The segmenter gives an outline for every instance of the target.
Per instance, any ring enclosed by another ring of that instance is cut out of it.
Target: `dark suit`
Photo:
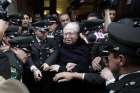
[[[35,39],[31,42],[33,42],[31,46],[31,57],[29,59],[29,64],[30,66],[34,64],[35,65],[39,68],[40,68],[40,66],[44,63],[48,63],[46,64],[51,65],[57,62],[54,61],[56,61],[57,53],[58,53],[57,46],[54,40],[55,39],[48,39],[41,42],[38,42],[37,39]]]
[[[48,63],[46,64],[51,65],[57,62],[54,61],[56,61],[57,53],[58,52],[56,43],[55,43],[54,39],[50,39],[44,40],[40,42],[38,42],[37,38],[33,38],[35,39],[32,42],[32,44],[30,48],[31,48],[31,57],[29,59],[27,64],[26,65],[23,75],[23,82],[26,84],[30,91],[30,93],[50,93],[51,89],[52,75],[52,73],[48,72],[44,72],[41,67],[43,63]],[[40,82],[39,80],[38,82],[34,80],[33,74],[30,70],[30,68],[33,64],[34,65],[39,69],[41,70],[43,77]]]
[[[66,66],[68,62],[77,64],[75,68],[71,71],[76,72],[81,72],[79,73],[88,72],[89,70],[89,64],[90,58],[90,54],[89,50],[90,50],[88,46],[80,39],[76,43],[72,45],[67,45],[63,43],[61,47],[60,46],[59,55],[59,60],[57,61],[58,63],[61,67],[59,71],[61,72],[62,71],[66,71]],[[82,93],[86,92],[85,83],[80,80],[72,80],[68,82],[58,83],[55,85],[56,87],[55,91],[56,90],[54,93],[75,93],[79,92],[79,93],[81,92]]]
[[[105,93],[105,80],[99,75],[101,74],[95,73],[85,73],[84,81],[85,83],[85,89],[87,89],[87,93],[94,93],[92,92],[97,93]]]
[[[77,64],[75,68],[74,67],[73,72],[88,72],[89,70],[90,54],[90,50],[88,46],[81,40],[79,39],[77,43],[72,45],[67,45],[63,43],[61,47],[60,48],[59,55],[59,59],[58,63],[62,68],[61,67],[60,71],[65,71],[65,66],[66,68],[67,63],[69,63],[69,62]]]
[[[107,89],[109,92],[108,93],[111,91],[115,91],[112,93],[140,93],[140,72],[136,73],[131,73],[127,75],[120,79],[115,79],[117,80],[113,83],[109,83],[111,84],[107,85]]]

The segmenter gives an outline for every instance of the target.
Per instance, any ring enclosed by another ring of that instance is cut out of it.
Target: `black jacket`
[[[132,73],[127,75],[120,79],[116,79],[116,81],[115,82],[108,85],[107,86],[108,91],[115,91],[112,93],[140,93],[140,72],[136,73]]]
[[[45,40],[40,43],[38,42],[36,38],[35,38],[32,43],[31,48],[31,57],[29,58],[29,62],[28,62],[30,66],[34,64],[35,65],[39,68],[40,68],[40,66],[44,63],[48,63],[46,64],[51,65],[55,63],[57,57],[58,51],[57,45],[56,44],[54,40],[55,39],[49,39]]]
[[[80,40],[75,44],[73,45],[67,45],[63,43],[61,47],[58,49],[60,49],[59,52],[59,58],[58,65],[59,63],[61,67],[62,66],[63,69],[60,70],[64,70],[64,67],[65,69],[67,63],[71,62],[72,63],[76,63],[77,65],[75,69],[72,71],[77,72],[88,72],[89,68],[90,54],[90,50],[88,46],[88,45],[85,44],[84,41]]]

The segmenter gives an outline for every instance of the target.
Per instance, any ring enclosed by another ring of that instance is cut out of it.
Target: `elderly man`
[[[63,35],[63,43],[60,48],[59,55],[59,60],[57,64],[59,65],[55,66],[57,65],[53,65],[49,68],[52,70],[59,71],[63,71],[80,72],[88,72],[88,70],[90,58],[89,48],[79,36],[80,28],[78,23],[74,22],[71,22],[69,23],[65,26],[63,30],[64,30]]]
[[[63,42],[59,49],[58,62],[54,65],[50,66],[50,70],[53,71],[62,72],[60,71],[77,72],[88,72],[89,68],[90,55],[88,46],[86,45],[84,41],[83,42],[79,36],[80,28],[78,23],[76,22],[70,22],[64,27],[63,32]],[[61,93],[74,93],[81,88],[85,89],[84,86],[84,84],[80,81],[76,80],[65,83],[58,83],[54,86],[56,86],[55,93],[59,91]]]

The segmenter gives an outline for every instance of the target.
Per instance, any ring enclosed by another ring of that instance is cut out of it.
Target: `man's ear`
[[[126,62],[126,57],[124,55],[120,54],[119,56],[120,60],[120,66],[124,66],[125,65],[127,61]]]

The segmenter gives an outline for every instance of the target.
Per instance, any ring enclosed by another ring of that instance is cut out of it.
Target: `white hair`
[[[63,30],[64,32],[68,30],[67,29],[71,30],[71,32],[78,32],[76,33],[80,32],[80,27],[78,22],[70,22],[64,26]]]

